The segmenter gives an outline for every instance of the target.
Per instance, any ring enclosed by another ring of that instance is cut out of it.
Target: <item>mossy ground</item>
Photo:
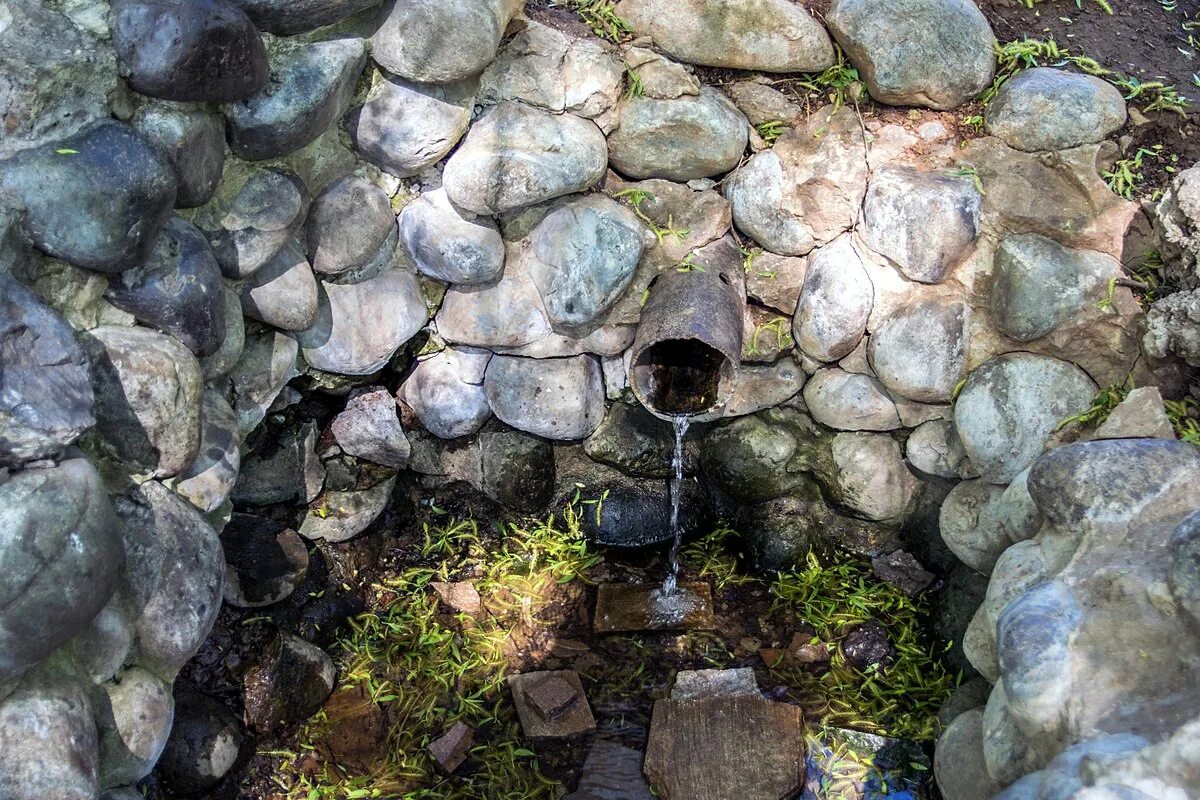
[[[937,734],[936,711],[957,682],[939,660],[947,644],[927,640],[923,604],[872,578],[869,566],[843,557],[824,564],[813,558],[802,569],[765,578],[744,573],[738,564],[736,533],[725,527],[684,548],[684,578],[706,580],[713,585],[718,624],[715,631],[597,637],[591,632],[590,615],[596,582],[661,579],[662,558],[593,552],[580,537],[580,516],[596,509],[580,500],[560,514],[542,521],[486,524],[433,513],[417,534],[399,542],[403,552],[392,570],[370,583],[369,611],[355,619],[333,649],[341,692],[354,693],[381,727],[379,736],[362,743],[363,720],[322,712],[280,742],[260,749],[256,783],[289,800],[353,800],[357,798],[485,798],[489,800],[557,798],[587,755],[586,741],[536,747],[523,739],[506,687],[506,674],[536,669],[572,668],[580,673],[602,735],[642,747],[654,700],[666,697],[678,669],[752,667],[764,692],[802,705],[811,724],[847,727],[930,742]],[[836,642],[854,625],[873,618],[886,626],[898,655],[891,666],[863,674],[844,662]],[[834,653],[829,670],[819,674],[764,665],[758,649],[787,643],[805,622]],[[452,777],[440,774],[425,748],[458,719],[479,730],[469,759]],[[484,609],[475,615],[448,613],[429,586],[432,581],[473,580],[481,595]],[[346,739],[358,740],[358,752],[346,754]]]

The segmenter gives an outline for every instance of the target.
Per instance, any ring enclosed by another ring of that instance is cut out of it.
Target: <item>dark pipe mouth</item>
[[[639,400],[654,413],[667,416],[691,416],[708,411],[725,400],[722,394],[722,384],[728,382],[729,373],[732,368],[728,358],[715,348],[697,339],[669,339],[652,344],[641,352],[632,366],[632,382]]]

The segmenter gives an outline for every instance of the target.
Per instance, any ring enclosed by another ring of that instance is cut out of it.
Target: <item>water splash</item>
[[[682,540],[682,528],[679,521],[679,513],[683,483],[684,453],[683,442],[690,424],[690,417],[686,415],[674,415],[672,419],[675,440],[672,464],[673,476],[670,485],[671,517],[671,528],[673,540],[669,556],[669,570],[660,594],[665,597],[675,593],[678,582],[679,565],[678,558]]]

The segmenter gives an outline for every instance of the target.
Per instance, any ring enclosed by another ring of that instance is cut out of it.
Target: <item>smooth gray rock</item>
[[[392,211],[389,198],[377,185],[358,175],[350,175],[332,184],[313,200],[306,226],[307,253],[313,270],[322,275],[335,275],[370,264],[388,240],[396,235],[396,216]]]
[[[194,462],[200,447],[200,416],[203,379],[196,358],[175,338],[141,327],[101,326],[79,336],[91,364],[91,379],[96,398],[96,434],[102,441],[96,445],[130,468],[157,477],[171,477],[184,471]]]
[[[494,282],[473,286],[452,286],[447,292],[436,317],[437,331],[448,341],[456,344],[492,348],[512,348],[532,345],[553,334],[538,289],[530,274],[532,256],[527,245],[511,244],[506,249],[506,263],[501,277]]]
[[[100,787],[109,788],[136,783],[151,772],[164,748],[173,723],[174,703],[170,684],[136,666],[122,672],[118,677],[102,686],[96,702],[96,715],[100,749]]]
[[[302,505],[310,502],[318,496],[325,481],[326,471],[316,453],[316,445],[319,431],[316,424],[312,421],[283,429],[257,449],[246,453],[232,496],[233,501],[241,506],[249,505],[262,506],[291,502]]]
[[[259,326],[246,330],[245,345],[241,356],[228,374],[233,391],[233,406],[238,419],[239,436],[243,439],[264,419],[267,410],[274,402],[288,381],[297,376],[296,363],[300,347],[294,337]]]
[[[230,0],[240,7],[259,29],[280,36],[289,36],[314,30],[337,22],[356,13],[379,5],[380,0]]]
[[[123,592],[117,591],[111,597],[109,601],[66,647],[74,661],[78,674],[98,684],[111,680],[125,667],[133,651],[135,634],[133,612]]]
[[[93,711],[83,688],[70,679],[56,681],[44,678],[30,685],[23,686],[0,704],[0,795],[9,800],[95,800],[99,791],[98,736],[92,717]]]
[[[642,772],[643,753],[612,741],[598,738],[592,746],[584,763],[577,791],[565,796],[564,800],[652,800],[653,796]]]
[[[670,427],[638,405],[619,402],[612,404],[598,428],[584,443],[584,452],[593,460],[616,468],[629,475],[640,478],[667,478],[674,474],[671,469],[674,445]]]
[[[934,769],[938,785],[944,796],[964,800],[992,800],[1003,787],[989,775],[982,753],[984,730],[984,712],[981,707],[963,713],[948,725],[939,738],[935,750]]]
[[[393,476],[370,487],[345,491],[328,491],[322,497],[316,508],[307,513],[298,532],[307,539],[340,542],[350,539],[366,530],[383,512],[389,501],[397,479]]]
[[[542,511],[552,499],[555,486],[555,460],[553,445],[544,439],[514,430],[484,430],[478,437],[480,465],[478,487],[487,497],[511,509],[528,512]]]
[[[270,88],[222,108],[228,122],[229,144],[235,154],[249,161],[255,161],[284,156],[313,142],[347,111],[359,76],[366,63],[365,41],[351,38],[333,40],[290,47],[282,46],[272,54]]]
[[[267,733],[284,725],[303,721],[316,712],[332,692],[336,681],[336,668],[326,653],[311,643],[290,634],[281,633],[270,644],[261,657],[244,676],[243,693],[246,723],[260,733]]]
[[[241,298],[244,315],[286,331],[303,331],[312,326],[317,320],[318,294],[317,282],[300,242],[292,241],[286,245],[266,264],[243,282]]]
[[[990,299],[991,322],[1005,335],[1022,342],[1037,339],[1073,322],[1105,298],[1109,278],[1118,278],[1123,274],[1119,262],[1112,257],[1093,251],[1068,249],[1039,234],[1020,234],[1004,238],[995,254]]]
[[[0,191],[23,207],[22,224],[25,233],[41,251],[78,266],[103,272],[118,272],[145,261],[167,222],[176,198],[176,177],[170,162],[144,137],[123,123],[107,120],[92,125],[74,135],[45,146],[25,150],[0,165]]]
[[[1172,439],[1177,438],[1172,422],[1166,411],[1160,390],[1156,387],[1140,387],[1129,392],[1125,399],[1120,402],[1096,431],[1094,438],[1149,438]]]
[[[250,276],[274,257],[293,237],[305,220],[310,204],[307,189],[299,178],[291,173],[268,170],[251,172],[238,182],[225,181],[216,199],[197,213],[194,222],[207,236],[225,276],[232,279],[242,279]]]
[[[866,245],[893,264],[909,279],[924,283],[941,283],[970,254],[979,231],[979,220],[982,198],[979,192],[969,181],[953,176],[901,167],[890,167],[876,174],[871,180],[864,203],[862,236]]]
[[[448,439],[469,435],[478,431],[491,416],[491,410],[483,385],[485,371],[492,355],[489,351],[470,348],[447,347],[439,352],[419,359],[413,371],[400,387],[397,398],[409,406],[426,429],[439,438]]]
[[[698,97],[687,96],[669,100],[640,97],[629,98],[620,105],[617,126],[608,136],[609,160],[615,169],[632,178],[663,178],[680,182],[713,176],[729,171],[738,165],[745,150],[749,127],[744,115],[721,93],[710,87],[703,87]]]
[[[540,292],[548,318],[555,326],[582,327],[597,321],[617,300],[630,284],[643,252],[643,238],[647,230],[631,211],[604,195],[594,194],[570,202],[550,213],[534,230],[530,238],[533,255],[530,273]]]
[[[946,420],[929,420],[918,426],[911,434],[906,444],[906,457],[913,467],[927,474],[950,479],[968,477],[972,469],[953,423]]]
[[[395,400],[387,389],[375,386],[352,393],[344,409],[331,423],[330,429],[337,444],[349,455],[389,467],[403,468],[407,465],[411,451],[411,447],[405,435],[398,417]]]
[[[157,768],[158,773],[172,790],[187,793],[203,792],[220,781],[236,761],[242,737],[241,727],[237,719],[216,699],[177,684],[175,691],[175,721]]]
[[[18,467],[23,463],[54,456],[95,423],[94,400],[86,357],[76,341],[73,329],[58,313],[46,306],[36,294],[6,275],[0,275],[0,466]]]
[[[811,253],[798,301],[792,327],[793,336],[799,348],[809,357],[826,362],[838,360],[852,353],[865,333],[874,302],[874,287],[848,234]]]
[[[1060,150],[1101,141],[1125,125],[1127,113],[1125,101],[1120,91],[1110,83],[1098,77],[1046,67],[1037,67],[1022,71],[1003,84],[985,112],[987,131],[1015,148],[1026,151]]]
[[[354,149],[364,158],[389,173],[403,178],[414,175],[444,159],[467,131],[475,101],[476,85],[471,81],[442,85],[421,85],[388,75],[372,88],[363,105],[351,111],[346,123]]]
[[[834,63],[833,44],[825,30],[803,7],[783,0],[634,0],[621,0],[615,11],[639,35],[650,35],[659,48],[680,61],[708,66],[781,73],[822,71]]]
[[[969,375],[955,405],[955,423],[967,454],[986,481],[1006,484],[1036,460],[1051,434],[1064,419],[1089,408],[1098,386],[1081,370],[1072,364],[1049,357],[1023,353],[1012,353],[991,359]]]
[[[898,443],[886,434],[859,432],[838,433],[832,441],[833,462],[836,468],[836,492],[838,501],[856,515],[869,520],[888,520],[898,518],[908,510],[917,487],[917,481],[904,463]]]
[[[312,368],[340,375],[368,375],[381,369],[398,350],[424,327],[429,316],[419,282],[413,273],[394,266],[360,283],[346,285],[323,282],[320,287],[317,315],[314,325],[296,335],[306,361]]]
[[[876,375],[891,392],[911,400],[929,403],[950,401],[956,384],[966,375],[968,340],[967,326],[969,310],[964,304],[955,302],[917,301],[899,310],[872,335],[867,348],[870,364]]]
[[[835,481],[834,466],[830,448],[832,436],[803,413],[791,408],[775,408],[750,416],[741,417],[709,432],[701,442],[701,462],[706,476],[719,490],[741,500],[760,501],[818,491],[812,479],[806,472],[819,472],[830,484]]]
[[[176,337],[198,357],[210,356],[221,348],[226,331],[226,309],[225,286],[219,266],[205,237],[195,226],[179,217],[172,217],[147,261],[111,279],[105,297],[114,306],[130,313],[140,322]]]
[[[733,389],[720,414],[725,418],[751,414],[783,403],[795,397],[805,386],[806,374],[792,358],[782,357],[773,364],[754,365],[743,364],[738,373]]]
[[[163,103],[142,105],[130,123],[166,156],[173,166],[178,186],[175,204],[177,208],[190,208],[203,205],[211,199],[221,178],[225,155],[225,132],[223,120],[219,115],[196,108],[190,109]]]
[[[372,40],[372,56],[377,63],[390,73],[421,83],[442,84],[457,81],[480,73],[494,58],[507,25],[522,5],[516,0],[390,0],[386,7],[385,18]]]
[[[0,682],[14,679],[80,632],[109,600],[115,590],[124,558],[117,522],[98,474],[85,458],[70,455],[57,466],[15,472],[0,487],[0,522],[7,534],[0,542],[0,568],[6,577],[0,591]]]
[[[226,576],[224,588],[224,602],[239,608],[260,608],[272,605],[286,599],[304,581],[309,565],[309,555],[305,544],[295,531],[268,518],[246,514],[234,513],[220,536],[226,561]]]
[[[233,367],[241,356],[245,341],[245,323],[241,311],[240,293],[225,284],[222,291],[224,299],[224,317],[226,325],[220,348],[212,354],[199,360],[204,379],[210,381],[225,376]]]
[[[220,393],[212,389],[204,389],[201,411],[201,440],[198,454],[194,462],[183,472],[165,483],[205,514],[216,512],[229,497],[237,480],[240,468],[240,441],[236,414]]]
[[[440,281],[456,284],[476,284],[489,283],[500,277],[505,261],[505,245],[496,224],[490,217],[478,215],[455,206],[442,188],[424,194],[404,207],[399,216],[400,239],[407,253],[422,274]]]
[[[596,429],[604,417],[605,397],[599,363],[593,356],[552,359],[534,359],[497,355],[492,358],[485,373],[484,388],[493,412],[502,421],[517,429],[553,440],[578,440],[588,438]]]
[[[569,114],[556,115],[511,101],[495,106],[476,121],[460,147],[448,161],[443,174],[444,186],[451,201],[463,208],[481,214],[494,214],[517,209],[589,188],[604,176],[608,155],[605,137],[594,123]]]
[[[963,563],[982,574],[989,575],[998,558],[1012,543],[1002,523],[1002,508],[1001,499],[1006,487],[982,480],[973,480],[960,483],[954,487],[944,501],[939,515],[939,528],[943,542]]]
[[[994,35],[987,20],[972,0],[835,0],[825,18],[829,28],[877,101],[892,105],[920,105],[943,110],[953,108],[981,93],[991,82],[995,71]]]
[[[112,9],[112,39],[124,75],[135,90],[149,96],[173,101],[225,102],[243,99],[262,89],[268,81],[267,57],[263,42],[251,21],[237,6],[225,0],[115,0]]]
[[[766,123],[782,123],[788,126],[804,113],[802,107],[782,92],[767,84],[750,79],[736,82],[723,87],[734,103],[746,116],[751,125],[757,126]]]
[[[804,388],[804,402],[815,420],[836,430],[863,431],[887,431],[902,427],[896,406],[881,383],[869,376],[849,373],[837,368],[820,369],[813,375]]]
[[[200,647],[207,636],[220,609],[225,569],[224,560],[218,536],[202,515],[190,504],[156,482],[149,481],[114,499],[114,506],[124,529],[129,598],[137,614],[136,629],[137,652],[135,663],[169,682]]]

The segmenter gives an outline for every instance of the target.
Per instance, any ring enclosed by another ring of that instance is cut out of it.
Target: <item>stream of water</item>
[[[686,415],[676,415],[671,418],[674,431],[673,475],[670,485],[671,514],[670,521],[673,540],[669,556],[669,571],[662,588],[662,595],[673,595],[677,587],[679,568],[678,558],[682,540],[682,528],[679,521],[679,513],[683,481],[684,453],[683,442],[690,424],[690,417]]]

